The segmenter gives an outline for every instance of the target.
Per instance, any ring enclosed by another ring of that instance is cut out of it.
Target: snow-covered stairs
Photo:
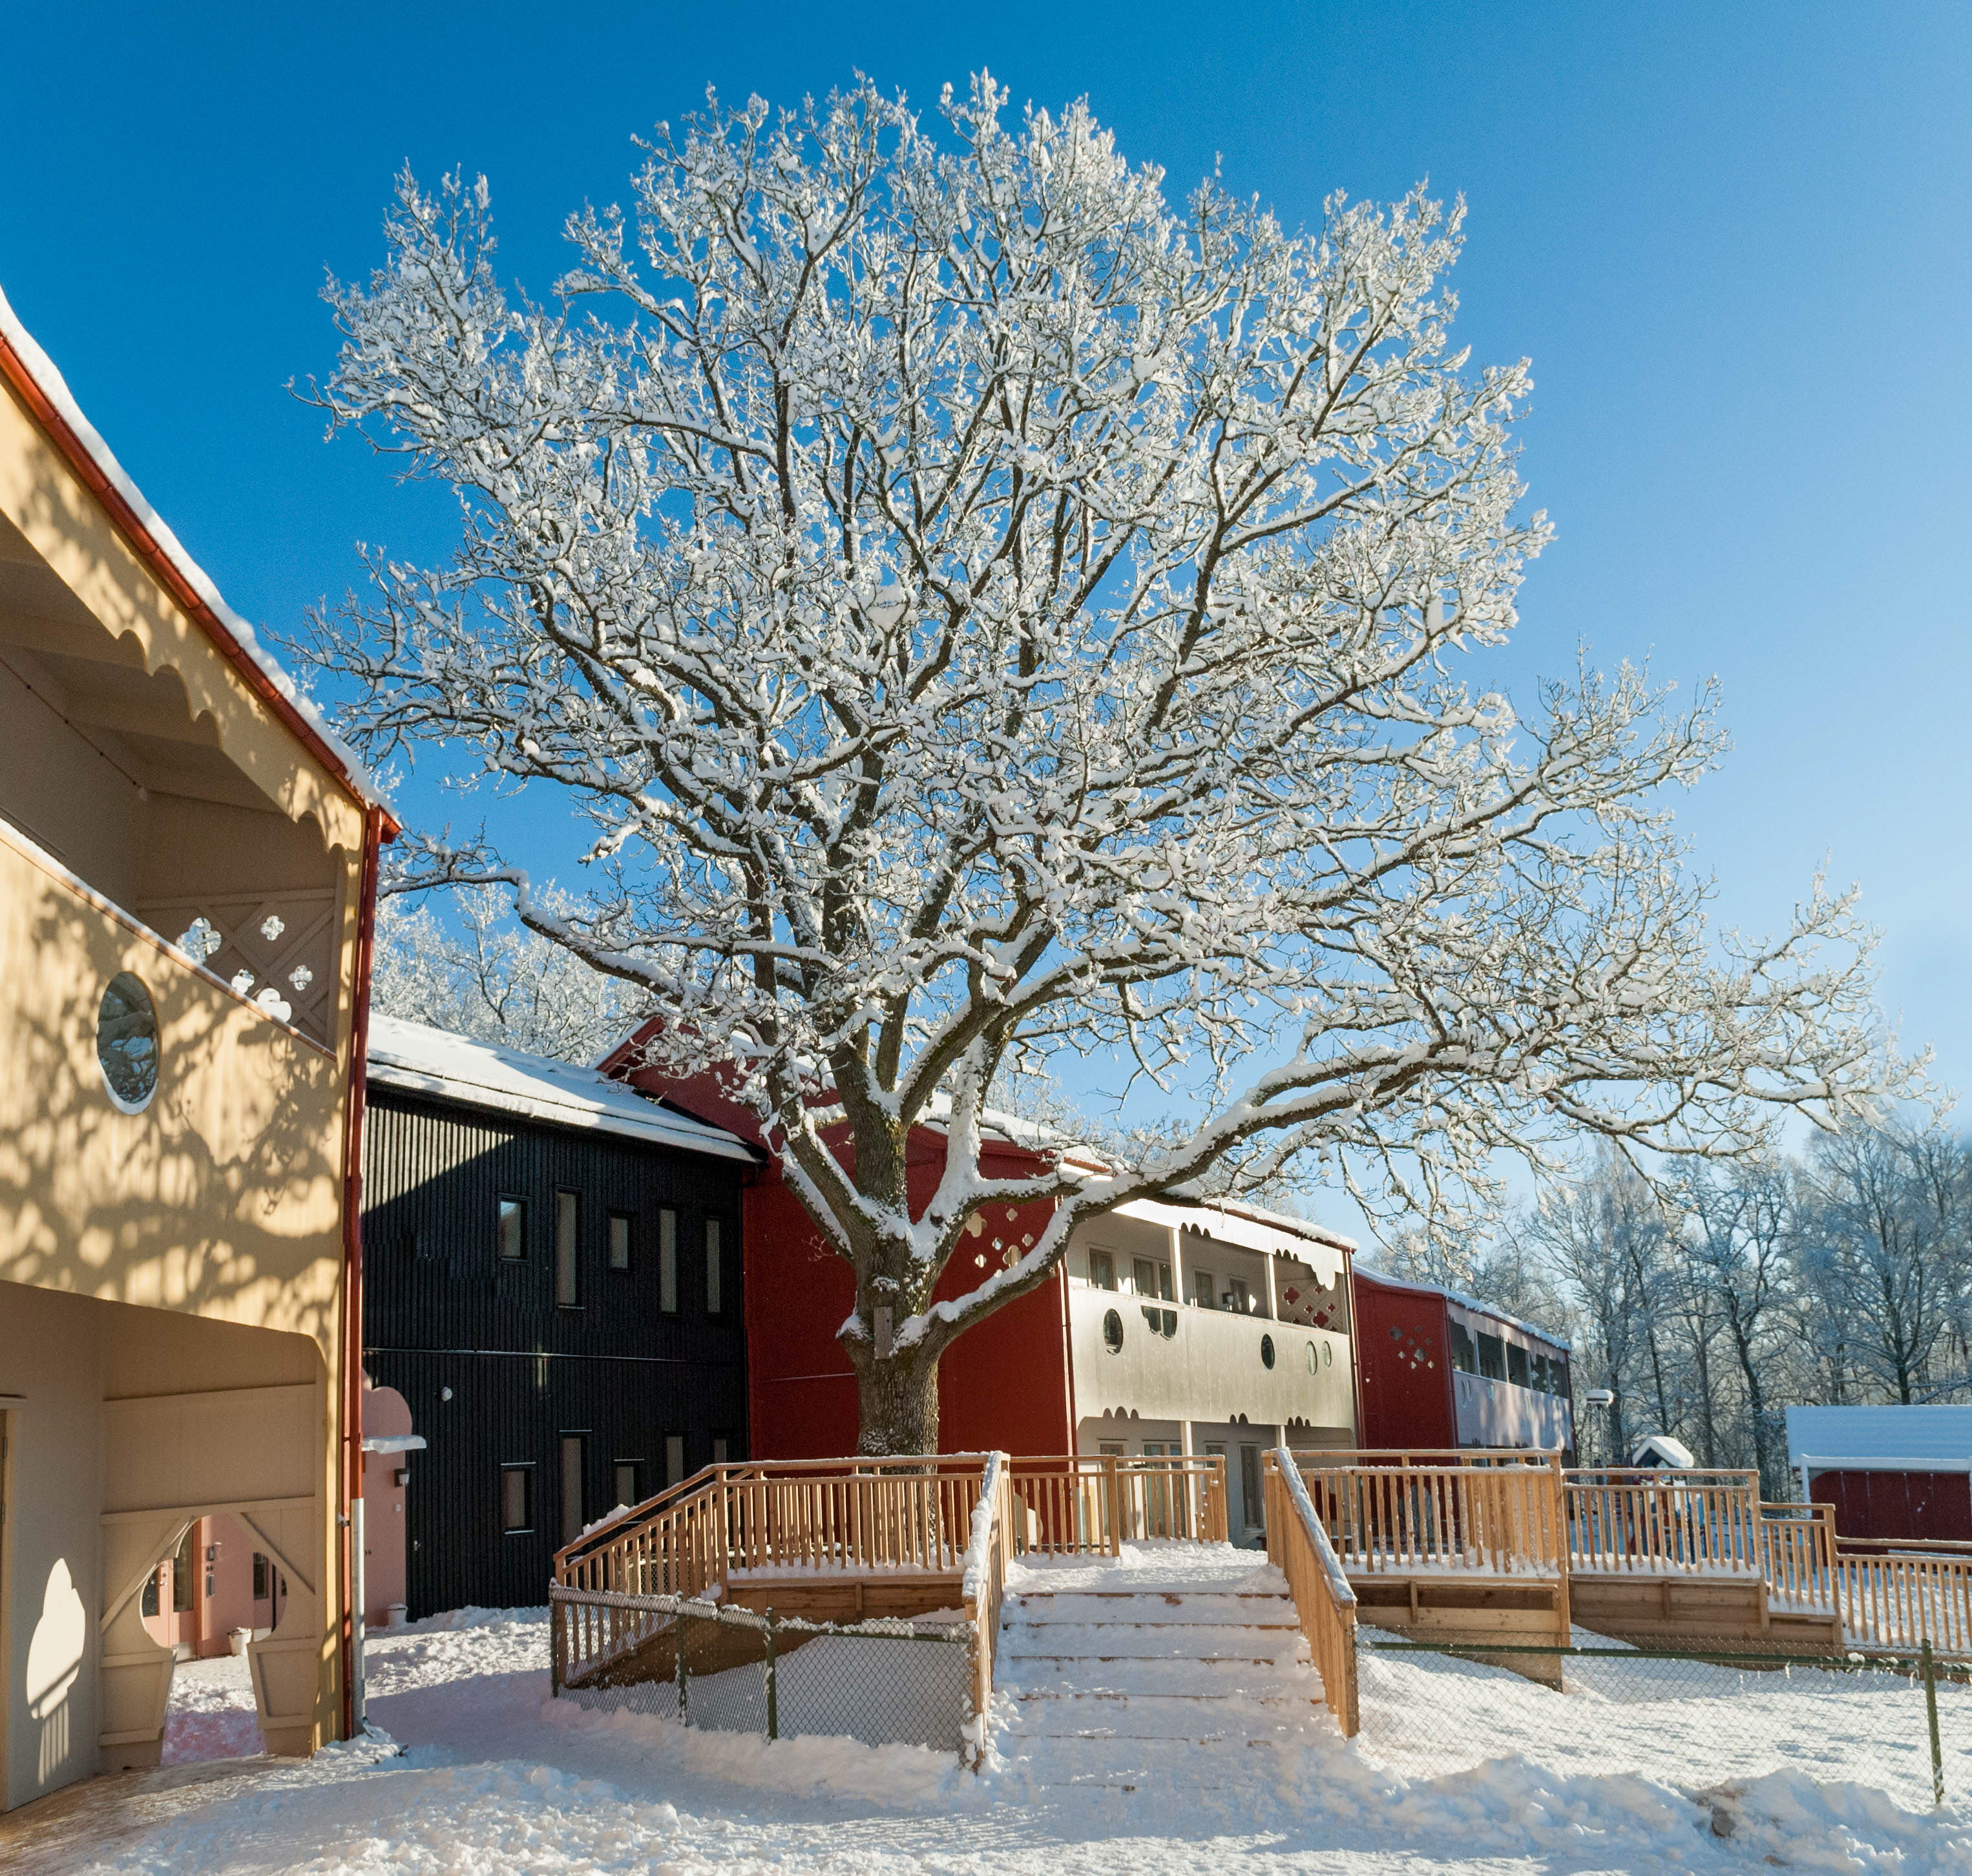
[[[1042,1787],[1210,1788],[1245,1783],[1265,1773],[1255,1749],[1296,1744],[1317,1736],[1325,1717],[1319,1678],[1309,1665],[1285,1580],[1260,1556],[1226,1545],[1173,1543],[1128,1547],[1121,1558],[1034,1559],[1017,1565],[1007,1582],[995,1672],[997,1749],[1010,1768]]]

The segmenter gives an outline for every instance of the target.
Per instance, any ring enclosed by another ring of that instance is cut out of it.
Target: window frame
[[[524,1265],[528,1260],[528,1201],[524,1195],[503,1191],[495,1195],[495,1263],[504,1265]],[[505,1227],[510,1207],[518,1220],[517,1238],[519,1250],[510,1256],[504,1248],[507,1234]]]
[[[498,1503],[502,1536],[509,1537],[534,1534],[536,1527],[535,1480],[536,1462],[500,1462],[500,1495]],[[523,1492],[523,1512],[526,1522],[518,1525],[508,1523],[507,1486],[509,1478],[518,1476]]]
[[[632,1506],[641,1503],[649,1495],[642,1492],[646,1462],[640,1458],[615,1458],[612,1462],[612,1509],[618,1505]],[[623,1491],[623,1473],[629,1472],[632,1495],[625,1496]]]
[[[723,1319],[728,1312],[725,1296],[725,1273],[723,1262],[725,1244],[723,1217],[717,1214],[706,1214],[701,1220],[701,1234],[704,1263],[705,1314],[710,1319]]]
[[[558,1310],[580,1310],[585,1306],[581,1278],[582,1195],[579,1188],[557,1186],[555,1197],[555,1306]],[[564,1218],[568,1219],[566,1244],[564,1240]]]
[[[607,1240],[606,1249],[607,1269],[613,1273],[632,1273],[636,1267],[636,1224],[638,1214],[634,1209],[613,1206],[607,1210]],[[622,1227],[622,1261],[617,1261],[617,1228],[620,1223]]]
[[[679,1313],[677,1262],[677,1208],[668,1206],[659,1208],[659,1289],[658,1308],[661,1314],[674,1316]]]

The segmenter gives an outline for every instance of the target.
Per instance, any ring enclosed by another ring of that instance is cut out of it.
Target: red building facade
[[[1566,1342],[1457,1293],[1397,1280],[1358,1268],[1353,1276],[1363,1446],[1373,1449],[1416,1450],[1472,1447],[1524,1447],[1573,1452],[1572,1376]]]
[[[856,1451],[860,1416],[856,1381],[835,1332],[854,1307],[854,1277],[847,1262],[826,1244],[770,1159],[742,1191],[743,1293],[746,1315],[750,1456],[779,1459],[834,1457]],[[960,1337],[940,1361],[940,1449],[948,1452],[1001,1449],[1018,1454],[1059,1454],[1074,1451],[1075,1414],[1064,1271],[1059,1267],[1046,1283],[997,1311]],[[683,1112],[763,1147],[759,1117],[729,1097],[711,1074],[681,1081],[631,1067],[645,1034],[639,1031],[600,1065]],[[978,1250],[954,1256],[935,1293],[940,1299],[965,1294],[1008,1247],[1029,1245],[1045,1227],[1051,1205],[1010,1208],[981,1234]],[[907,1153],[907,1188],[914,1211],[929,1202],[942,1173],[945,1136],[933,1126],[914,1129]],[[981,1169],[988,1178],[1022,1178],[1046,1168],[1040,1155],[991,1135],[982,1142]]]

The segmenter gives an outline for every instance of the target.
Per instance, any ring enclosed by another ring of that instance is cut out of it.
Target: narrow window
[[[193,1542],[196,1525],[186,1529],[173,1562],[172,1608],[175,1613],[187,1613],[192,1608],[195,1566]]]
[[[714,1436],[712,1443],[712,1463],[717,1466],[729,1463],[729,1441],[726,1436]]]
[[[1252,1312],[1252,1303],[1247,1284],[1244,1278],[1230,1277],[1227,1280],[1228,1287],[1224,1299],[1224,1306],[1235,1312],[1246,1314]]]
[[[723,1313],[722,1251],[720,1220],[710,1217],[704,1221],[704,1238],[706,1262],[706,1305],[707,1315],[717,1316]]]
[[[501,1471],[502,1531],[508,1534],[530,1532],[533,1528],[531,1499],[532,1467],[527,1465],[502,1466]]]
[[[252,1554],[253,1584],[252,1596],[255,1601],[266,1600],[269,1594],[269,1560],[264,1554],[256,1551]]]
[[[632,1266],[632,1214],[612,1211],[609,1216],[609,1267],[613,1271],[628,1271]]]
[[[498,1251],[502,1261],[521,1261],[525,1255],[525,1204],[522,1199],[502,1197],[498,1202]]]
[[[1530,1384],[1528,1351],[1521,1345],[1509,1343],[1507,1347],[1507,1378],[1511,1384],[1526,1389]]]
[[[1151,1260],[1146,1259],[1135,1259],[1132,1263],[1133,1286],[1138,1296],[1154,1298],[1158,1294],[1154,1265]]]
[[[1483,1378],[1503,1381],[1506,1378],[1504,1345],[1501,1338],[1481,1332],[1477,1335],[1479,1371]]]
[[[614,1465],[614,1505],[628,1507],[641,1503],[642,1495],[640,1489],[641,1461],[618,1459]]]
[[[677,1214],[674,1209],[664,1208],[659,1212],[660,1308],[666,1314],[675,1313],[677,1309]]]
[[[680,1484],[685,1475],[684,1456],[684,1440],[681,1435],[672,1434],[665,1436],[665,1452],[666,1484],[668,1487]]]
[[[1174,1300],[1171,1266],[1167,1263],[1160,1263],[1158,1266],[1158,1283],[1157,1294],[1163,1301],[1168,1302]]]
[[[1208,1270],[1194,1270],[1192,1273],[1193,1293],[1193,1301],[1196,1306],[1209,1309],[1217,1307],[1216,1280],[1214,1273]]]
[[[586,1437],[582,1434],[563,1434],[561,1440],[562,1544],[570,1544],[580,1536],[586,1521],[584,1482]]]
[[[1455,1371],[1469,1374],[1477,1373],[1477,1358],[1471,1332],[1467,1326],[1454,1319],[1450,1328],[1451,1363]]]
[[[1089,1283],[1092,1287],[1109,1291],[1115,1291],[1117,1286],[1113,1255],[1108,1251],[1092,1249],[1088,1253]]]
[[[557,1193],[556,1247],[556,1298],[557,1306],[572,1309],[580,1306],[578,1254],[580,1208],[579,1194],[563,1190]]]

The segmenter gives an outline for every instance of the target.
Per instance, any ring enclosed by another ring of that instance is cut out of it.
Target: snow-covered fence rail
[[[1565,1565],[1559,1455],[1526,1452],[1425,1452],[1418,1453],[1324,1449],[1293,1455],[1316,1513],[1344,1570],[1365,1574],[1468,1569],[1498,1574],[1562,1575]]]
[[[1903,1541],[1841,1539],[1833,1568],[1835,1597],[1846,1639],[1851,1649],[1906,1651],[1928,1642],[1938,1655],[1972,1657],[1972,1545],[1914,1545]]]
[[[1324,1699],[1345,1737],[1353,1737],[1360,1727],[1356,1646],[1357,1599],[1312,1503],[1294,1456],[1284,1446],[1263,1455],[1266,1542],[1269,1559],[1288,1580],[1301,1628],[1323,1684]]]
[[[1732,1470],[1662,1471],[1612,1468],[1568,1472],[1565,1479],[1569,1567],[1575,1572],[1759,1575],[1763,1568],[1761,1515],[1757,1472]]]
[[[962,1753],[975,1768],[983,1763],[1007,1570],[1013,1557],[1015,1536],[1010,1462],[1004,1453],[990,1456],[973,1514],[960,1587],[970,1633],[968,1709],[963,1730]]]

